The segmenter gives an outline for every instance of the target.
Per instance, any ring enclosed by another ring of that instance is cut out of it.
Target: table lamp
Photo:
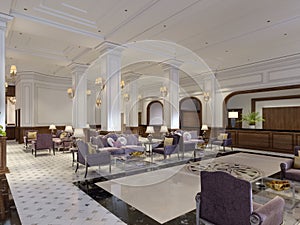
[[[152,126],[147,126],[147,128],[145,132],[146,133],[150,134],[147,136],[147,137],[150,143],[151,142],[152,142],[153,137],[152,134],[156,132],[154,132],[154,127]]]

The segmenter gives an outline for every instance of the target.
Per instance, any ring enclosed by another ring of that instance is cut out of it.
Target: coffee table
[[[286,202],[286,208],[290,210],[300,203],[300,198],[296,198],[296,189],[300,189],[300,183],[298,182],[291,181],[285,180],[290,183],[290,188],[287,188],[283,190],[277,190],[273,189],[267,185],[270,182],[279,182],[283,181],[277,178],[269,177],[263,177],[252,185],[253,190],[253,194],[260,195],[268,199],[271,199],[278,195],[284,198]]]

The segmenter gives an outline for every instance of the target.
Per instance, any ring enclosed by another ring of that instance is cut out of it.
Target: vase
[[[249,125],[250,130],[251,129],[255,129],[256,128],[255,125]]]

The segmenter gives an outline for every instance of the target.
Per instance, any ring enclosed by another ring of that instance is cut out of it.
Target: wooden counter
[[[294,146],[300,145],[300,131],[276,130],[252,129],[227,129],[227,131],[231,133],[232,137],[233,145],[235,147],[255,149],[278,152],[285,153],[294,154]]]

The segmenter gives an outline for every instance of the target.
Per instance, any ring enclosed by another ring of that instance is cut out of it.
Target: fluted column
[[[163,67],[167,71],[168,71],[169,75],[169,79],[167,84],[165,84],[167,88],[168,92],[168,95],[164,97],[164,120],[166,125],[171,129],[179,129],[179,68],[178,68],[181,63],[177,61],[171,61],[169,65]]]
[[[101,53],[100,60],[100,64],[101,70],[100,74],[105,81],[105,86],[102,92],[101,99],[102,97],[101,110],[101,130],[108,131],[121,131],[121,90],[120,86],[121,78],[121,50],[116,45],[109,43],[104,43],[99,49]]]
[[[73,104],[72,115],[72,124],[74,128],[85,128],[87,123],[87,93],[86,95],[87,87],[87,78],[85,74],[84,73],[88,67],[88,66],[80,64],[74,63],[70,65],[70,68],[72,72],[72,88],[74,92]]]
[[[5,128],[6,109],[5,106],[5,37],[7,22],[13,19],[14,18],[10,16],[5,14],[0,13],[0,125],[1,125]]]

